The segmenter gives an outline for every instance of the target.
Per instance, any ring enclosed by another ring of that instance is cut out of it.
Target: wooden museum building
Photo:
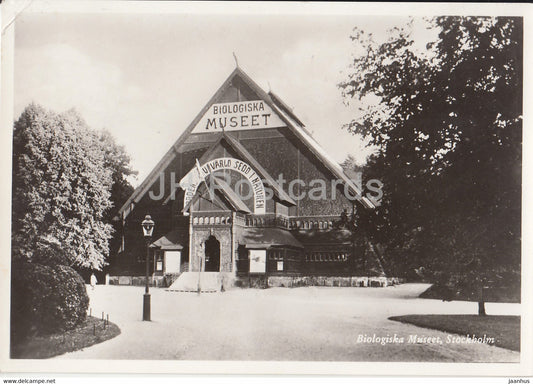
[[[122,222],[122,245],[120,251],[110,259],[110,284],[142,284],[147,252],[140,224],[148,213],[156,224],[149,248],[149,270],[154,284],[177,290],[195,290],[200,283],[203,289],[219,290],[237,286],[247,287],[317,285],[359,286],[366,285],[386,285],[397,280],[387,276],[381,257],[367,248],[357,246],[358,227],[345,225],[347,216],[358,209],[375,209],[375,202],[362,194],[360,187],[319,145],[289,107],[273,93],[262,90],[250,77],[237,67],[121,208],[118,219]]]

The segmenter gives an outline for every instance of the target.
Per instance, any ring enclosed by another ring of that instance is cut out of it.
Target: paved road
[[[110,319],[121,328],[122,334],[109,341],[57,358],[96,359],[144,359],[226,360],[373,361],[496,362],[519,362],[519,353],[485,344],[447,344],[407,343],[410,335],[438,337],[445,341],[449,334],[388,320],[388,316],[423,313],[476,314],[478,304],[465,302],[448,302],[415,298],[428,286],[419,284],[406,284],[401,286],[382,288],[334,288],[320,287],[232,290],[221,293],[202,294],[169,292],[159,289],[152,289],[152,322],[141,322],[143,289],[138,287],[99,286],[93,291],[89,290],[93,314],[109,313]],[[489,314],[519,314],[520,308],[517,304],[489,304],[486,309]],[[362,343],[357,341],[362,337],[394,337],[404,338],[404,343],[381,344],[376,342]]]

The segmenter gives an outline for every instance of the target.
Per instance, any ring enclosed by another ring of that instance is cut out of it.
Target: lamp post
[[[142,223],[143,234],[146,242],[146,269],[145,292],[143,298],[143,321],[151,321],[150,311],[151,313],[149,286],[149,247],[151,240],[152,235],[155,224],[150,215],[146,215],[146,216]]]

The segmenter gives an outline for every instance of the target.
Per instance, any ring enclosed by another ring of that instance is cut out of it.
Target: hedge
[[[43,335],[71,329],[85,321],[89,302],[85,284],[80,275],[70,267],[58,265],[53,267],[34,263],[25,263],[13,267],[11,283],[11,338],[15,340],[38,334]]]

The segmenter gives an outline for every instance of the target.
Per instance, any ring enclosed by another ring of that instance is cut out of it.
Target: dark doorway
[[[220,272],[220,243],[214,236],[210,236],[205,243],[205,272]]]
[[[241,276],[250,274],[249,273],[250,265],[249,255],[249,251],[245,248],[245,245],[243,245],[239,244],[237,250],[238,254],[237,265],[236,264],[237,270],[237,274]]]

